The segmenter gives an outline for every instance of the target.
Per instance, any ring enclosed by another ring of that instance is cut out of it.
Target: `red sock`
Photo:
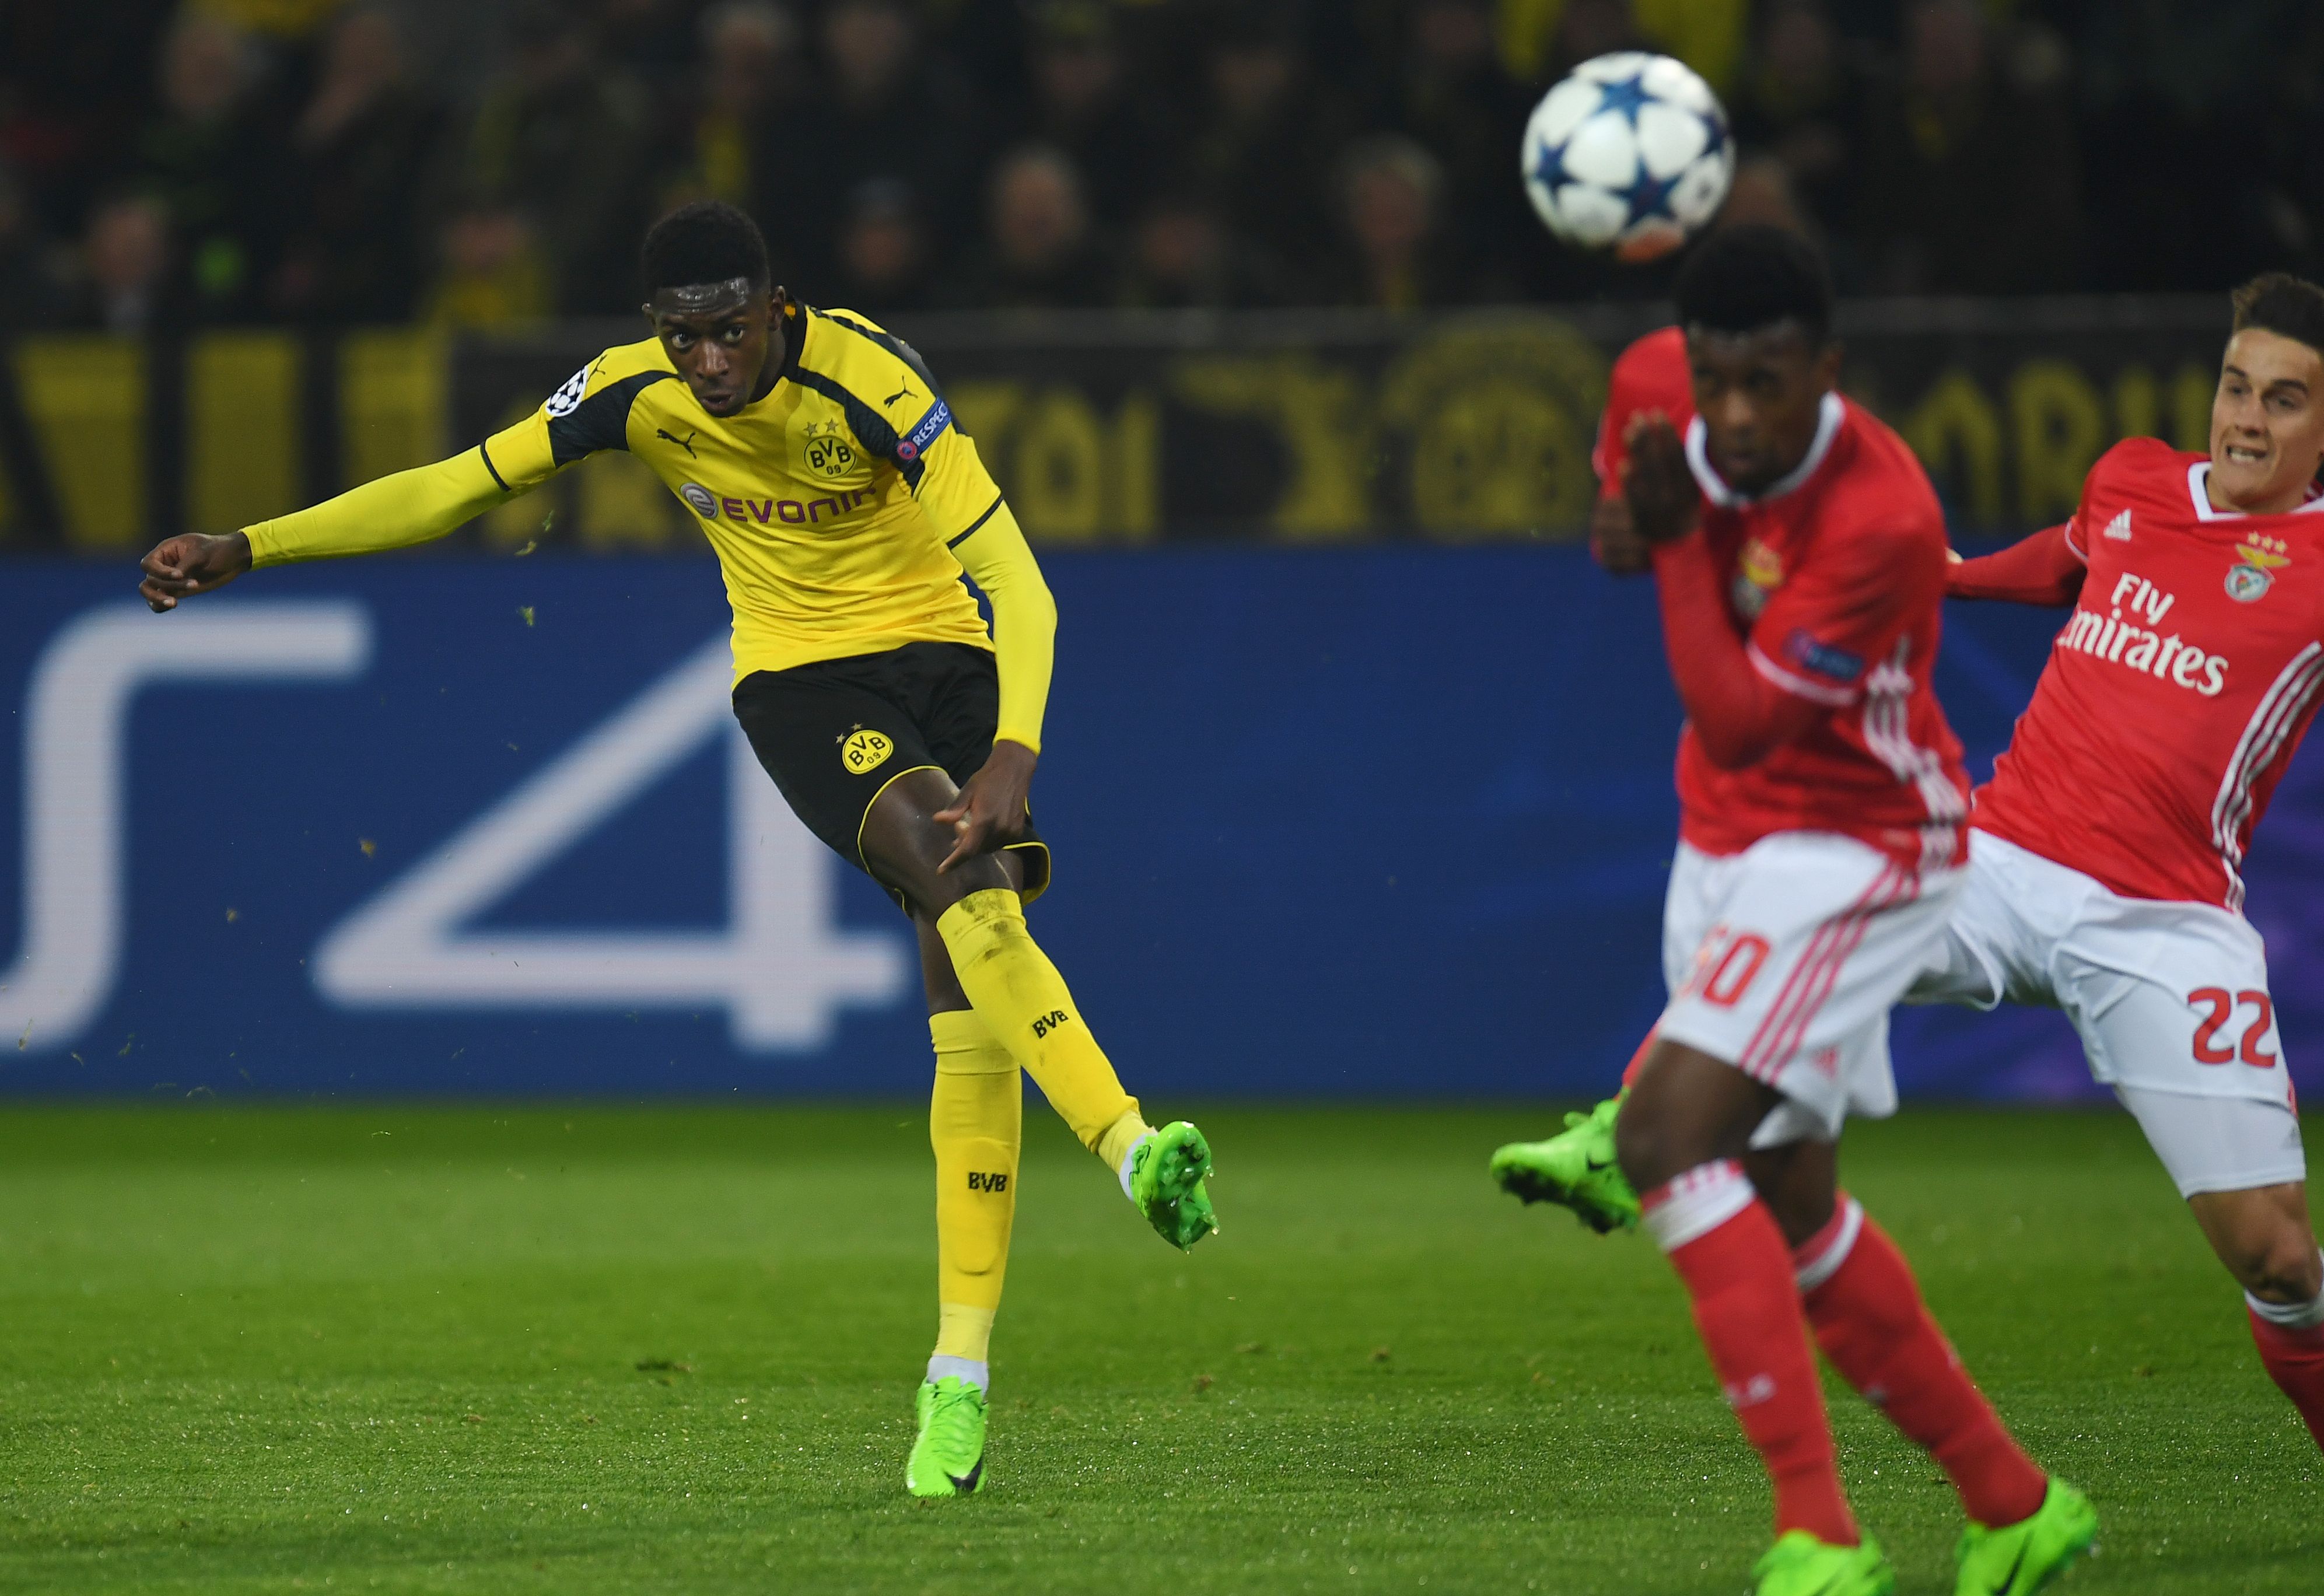
[[[1804,1332],[1788,1252],[1772,1215],[1757,1198],[1737,1162],[1722,1159],[1686,1172],[1642,1198],[1646,1223],[1666,1252],[1690,1294],[1695,1323],[1724,1392],[1774,1482],[1775,1533],[1803,1528],[1831,1545],[1858,1545],[1859,1535],[1842,1492],[1812,1348]]]
[[[1627,1090],[1632,1085],[1646,1057],[1657,1039],[1658,1027],[1651,1028],[1626,1066],[1621,1080],[1621,1088]]]
[[[2296,1329],[2272,1323],[2246,1306],[2253,1335],[2266,1371],[2298,1410],[2319,1446],[2324,1446],[2324,1325]]]
[[[1794,1252],[1798,1286],[1820,1348],[1846,1379],[1907,1436],[1929,1452],[1950,1477],[1969,1518],[1989,1527],[2015,1524],[2038,1510],[2046,1494],[2047,1477],[2021,1450],[1962,1367],[1950,1342],[1925,1307],[1908,1264],[1884,1232],[1843,1192],[1831,1223]]]

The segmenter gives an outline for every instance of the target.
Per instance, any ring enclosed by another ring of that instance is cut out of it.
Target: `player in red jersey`
[[[2258,935],[2242,917],[2242,861],[2255,826],[2324,695],[2324,504],[2315,478],[2324,464],[2324,288],[2274,273],[2238,290],[2205,456],[2141,438],[2117,444],[2091,469],[2074,518],[1998,554],[1953,566],[1949,586],[1957,596],[2075,605],[1992,781],[1977,793],[1971,870],[1938,964],[1910,997],[1991,1007],[2005,1000],[2061,1007],[2081,1036],[2092,1070],[2135,1115],[2218,1257],[2246,1289],[2250,1326],[2264,1366],[2324,1444],[2324,1267],[2306,1205],[2304,1151]]]
[[[1682,438],[1665,416],[1639,415],[1624,429],[1626,494],[1637,535],[1652,549],[1671,668],[1688,715],[1677,761],[1683,827],[1665,911],[1665,967],[1673,992],[1613,1131],[1620,1168],[1687,1289],[1712,1364],[1775,1484],[1777,1542],[1755,1570],[1759,1592],[1869,1596],[1894,1585],[1885,1556],[1857,1527],[1840,1488],[1808,1331],[1840,1371],[1946,1468],[1969,1515],[1961,1573],[1976,1590],[2030,1591],[2089,1545],[2096,1525],[2086,1500],[2028,1461],[1952,1356],[1894,1244],[1836,1189],[1836,1142],[1847,1114],[1893,1112],[1886,1014],[1937,953],[1960,881],[1968,788],[1956,743],[1929,687],[1947,561],[1941,515],[1923,472],[1895,434],[1836,393],[1829,281],[1810,245],[1774,228],[1736,227],[1704,241],[1676,284],[1696,415]]]

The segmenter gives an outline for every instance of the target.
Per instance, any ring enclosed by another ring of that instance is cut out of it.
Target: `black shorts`
[[[998,724],[998,678],[993,655],[968,644],[921,641],[881,652],[750,674],[733,689],[733,712],[762,765],[807,828],[849,863],[871,873],[861,851],[862,827],[872,802],[899,776],[918,769],[941,769],[961,786],[988,761]],[[1023,897],[1028,903],[1046,890],[1051,874],[1048,849],[1028,825],[1023,840],[1010,846],[1025,868]],[[890,887],[890,895],[908,909],[904,899]]]

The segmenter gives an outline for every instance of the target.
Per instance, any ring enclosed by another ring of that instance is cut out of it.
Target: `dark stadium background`
[[[2126,432],[2200,442],[2230,284],[2264,267],[2324,267],[2324,11],[2298,0],[1876,4],[1723,0],[960,1],[13,2],[0,9],[0,1089],[38,1093],[916,1093],[927,1068],[897,921],[875,892],[818,855],[772,897],[737,873],[724,733],[706,725],[442,936],[720,936],[763,909],[749,947],[811,994],[831,946],[871,948],[868,983],[771,1042],[717,993],[543,992],[512,974],[484,997],[353,998],[316,973],[331,939],[560,761],[712,641],[723,622],[715,569],[673,501],[628,458],[600,459],[422,555],[262,577],[217,605],[224,624],[320,603],[361,634],[360,657],[328,669],[171,656],[189,615],[123,625],[138,553],[171,530],[223,530],[457,447],[532,404],[605,343],[637,337],[634,241],[660,208],[706,194],[751,208],[799,297],[876,316],[925,350],[1038,546],[1064,610],[1059,682],[1037,801],[1061,862],[1043,930],[1093,1011],[1187,1093],[1583,1096],[1604,1085],[1655,1010],[1674,710],[1645,590],[1602,577],[1580,550],[1590,437],[1611,353],[1657,320],[1667,268],[1619,268],[1555,247],[1524,205],[1515,149],[1530,103],[1575,60],[1636,44],[1689,60],[1729,106],[1742,160],[1728,217],[1783,221],[1825,244],[1848,300],[1849,384],[1922,451],[1966,548],[2062,518],[2091,459]],[[2289,1051],[2311,1085],[2324,1014],[2324,776],[2297,761],[2252,861],[2251,916],[2268,936]],[[2090,1088],[2054,1016],[1903,1016],[1899,1070],[1924,1095],[2071,1097]],[[1954,605],[1941,684],[1981,771],[2033,683],[2052,618]]]

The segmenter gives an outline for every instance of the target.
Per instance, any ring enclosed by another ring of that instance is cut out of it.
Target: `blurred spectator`
[[[1795,193],[1825,229],[1840,233],[1852,226],[1856,158],[1864,136],[1864,89],[1831,18],[1826,0],[1772,0],[1763,10],[1753,58],[1728,103],[1736,135],[1743,147],[1766,150],[1786,167]]]
[[[551,291],[552,270],[526,217],[512,208],[477,202],[458,208],[441,231],[439,271],[423,319],[436,326],[494,327],[544,318],[556,309]]]
[[[594,0],[596,42],[603,60],[616,63],[652,96],[687,96],[687,81],[697,64],[714,65],[702,60],[712,33],[706,16],[697,28],[696,14],[702,11],[702,0]]]
[[[1042,142],[1061,150],[1088,180],[1091,208],[1104,226],[1116,229],[1125,226],[1153,185],[1161,134],[1127,91],[1110,9],[1099,0],[1054,0],[1036,14],[1030,59],[1030,88],[1019,131],[1019,142]]]
[[[991,185],[986,241],[974,267],[949,288],[957,302],[982,307],[1018,309],[1095,307],[1105,302],[1114,277],[1094,234],[1079,176],[1065,155],[1050,146],[1034,145],[1019,149],[1002,159]]]
[[[836,271],[827,300],[833,304],[858,309],[880,320],[895,312],[926,309],[931,300],[928,250],[915,197],[906,184],[892,179],[878,179],[859,186],[842,217],[836,247]]]
[[[823,95],[782,154],[785,170],[779,203],[761,221],[774,223],[774,231],[826,245],[835,230],[837,205],[866,180],[885,178],[907,181],[923,199],[923,217],[939,256],[972,230],[986,137],[985,114],[966,84],[943,62],[927,54],[918,22],[900,0],[830,0],[820,32],[825,69],[819,76]]]
[[[2316,157],[2324,131],[2324,9],[2310,0],[2213,0],[2132,5],[2083,0],[2070,6],[2083,102],[2080,131],[2090,236],[2106,242],[2085,261],[2084,283],[2098,290],[2211,291],[2266,268],[2324,268],[2324,164]]]
[[[322,31],[340,7],[343,0],[198,0],[201,9],[247,33],[263,35],[284,41],[303,41]]]
[[[659,204],[664,209],[694,198],[716,198],[753,211],[766,208],[780,165],[774,125],[779,108],[800,95],[797,28],[789,13],[766,0],[724,0],[703,14],[700,24],[702,63],[693,86],[676,102],[689,119],[683,129],[684,167],[676,182],[666,184]]]
[[[0,161],[0,335],[47,328],[61,318],[67,309],[64,285],[52,252],[28,204],[25,189],[10,167]]]
[[[60,0],[41,4],[0,3],[0,157],[14,170],[31,213],[52,237],[79,237],[93,198],[128,165],[153,101],[158,46],[179,0],[106,0],[103,25],[92,25],[88,8]]]
[[[251,40],[226,22],[200,11],[189,11],[166,36],[159,64],[161,112],[139,141],[139,186],[161,200],[174,235],[174,263],[186,280],[186,300],[193,314],[203,320],[235,320],[252,316],[261,309],[259,291],[271,260],[280,211],[274,201],[283,174],[279,148],[255,102],[262,60]]]
[[[1533,78],[1544,86],[1562,77],[1581,62],[1616,51],[1654,48],[1640,24],[1629,0],[1538,0],[1534,5],[1504,7],[1536,12],[1545,45],[1536,48]]]
[[[1724,95],[1741,57],[1751,7],[1748,0],[1498,0],[1498,42],[1506,68],[1520,80],[1548,83],[1580,61],[1617,50],[1647,47],[1683,60]]]
[[[1215,208],[1201,197],[1175,189],[1156,197],[1138,219],[1130,235],[1130,256],[1119,300],[1127,309],[1218,309],[1271,306],[1286,302],[1289,296],[1283,268],[1231,232]]]
[[[1738,161],[1729,196],[1713,222],[1714,228],[1750,224],[1775,226],[1821,241],[1818,229],[1800,205],[1790,168],[1778,158],[1766,153],[1747,153]]]
[[[177,322],[179,308],[173,297],[169,217],[162,203],[146,195],[122,195],[100,204],[92,211],[82,250],[82,292],[78,321],[86,327],[123,335],[141,335]]]
[[[1288,13],[1263,0],[1231,0],[1224,10],[1213,12],[1204,69],[1206,97],[1197,126],[1176,157],[1185,175],[1213,197],[1229,226],[1305,274],[1326,270],[1333,237],[1332,175],[1351,121],[1343,106],[1310,77]]]
[[[420,184],[440,126],[434,102],[409,81],[401,37],[390,13],[373,5],[346,13],[328,34],[314,93],[291,131],[296,184],[289,195],[295,221],[274,281],[272,300],[278,310],[297,318],[335,324],[396,322],[412,315],[423,276]]]
[[[2064,93],[2066,63],[2053,34],[2029,24],[1997,37],[1978,0],[1913,0],[1905,14],[1906,51],[1899,82],[1875,99],[1861,181],[1862,224],[1876,289],[1892,292],[2006,293],[2065,290],[2072,285],[2080,245],[2079,184],[2072,125]]]
[[[620,314],[636,308],[635,251],[650,207],[645,189],[646,121],[643,96],[634,84],[603,64],[578,9],[553,0],[521,0],[511,17],[515,42],[510,64],[488,87],[456,156],[447,188],[492,207],[515,211],[546,258],[555,310],[567,315]],[[453,232],[469,227],[481,210],[451,224]]]
[[[1434,157],[1443,176],[1444,190],[1438,209],[1444,224],[1451,268],[1495,297],[1512,297],[1514,259],[1537,224],[1510,170],[1535,97],[1505,73],[1494,51],[1489,0],[1419,0],[1409,8],[1407,33],[1395,57],[1400,68],[1377,115],[1417,141]]]
[[[1343,231],[1353,250],[1342,255],[1335,277],[1340,302],[1405,312],[1455,299],[1442,245],[1439,215],[1444,184],[1441,166],[1421,145],[1399,134],[1377,134],[1357,141],[1343,157],[1339,181]]]

